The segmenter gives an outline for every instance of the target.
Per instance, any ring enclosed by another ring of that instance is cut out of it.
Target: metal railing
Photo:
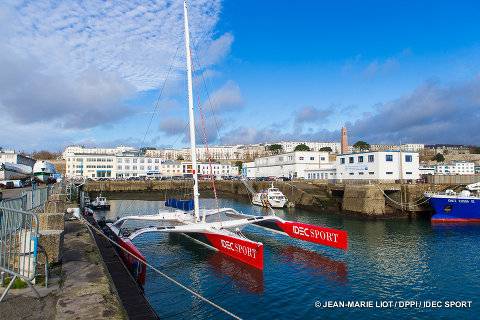
[[[21,278],[30,286],[37,296],[39,296],[31,282],[35,279],[37,263],[37,254],[41,253],[45,254],[45,286],[48,286],[48,257],[46,251],[38,242],[39,235],[38,230],[38,219],[36,213],[43,211],[46,202],[50,199],[52,195],[57,193],[60,184],[57,183],[33,190],[24,190],[21,197],[10,199],[6,199],[0,202],[0,284],[3,288],[6,274],[13,276],[6,290],[0,299],[0,303],[17,278]]]
[[[13,276],[8,286],[0,299],[1,302],[17,278],[23,279],[30,287],[39,298],[40,296],[31,283],[35,278],[36,274],[39,235],[38,230],[38,219],[36,214],[6,207],[0,207],[0,271],[2,271],[1,280],[3,286],[4,282],[4,274],[7,273]],[[48,265],[45,263],[45,284],[48,285]]]

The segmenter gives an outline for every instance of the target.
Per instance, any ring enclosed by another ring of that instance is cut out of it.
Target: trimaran
[[[186,46],[189,105],[189,114],[194,196],[193,206],[188,205],[185,210],[185,202],[180,202],[184,210],[160,210],[158,214],[152,215],[127,216],[119,219],[115,222],[106,224],[112,237],[124,250],[119,251],[130,270],[136,281],[145,285],[145,265],[141,260],[145,261],[138,249],[133,245],[132,240],[142,234],[154,232],[171,233],[182,233],[212,248],[259,269],[263,270],[263,244],[248,239],[240,232],[240,228],[252,225],[287,235],[291,237],[338,248],[347,249],[347,232],[311,225],[286,221],[274,215],[260,216],[247,215],[230,208],[207,210],[199,208],[199,200],[198,181],[196,171],[197,166],[196,157],[191,68],[192,63],[190,45],[186,2],[184,2],[184,15]],[[155,221],[169,224],[161,226],[142,228],[132,232],[123,227],[126,222],[132,220]],[[213,214],[222,214],[234,220],[214,222],[207,222],[205,217]],[[140,260],[129,254],[128,251],[140,258]]]

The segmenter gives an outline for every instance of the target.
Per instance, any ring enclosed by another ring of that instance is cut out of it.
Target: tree
[[[179,155],[176,160],[179,161],[180,161],[184,160],[183,156]]]
[[[318,151],[321,151],[332,152],[332,149],[329,147],[323,147]]]
[[[243,166],[243,162],[241,161],[236,161],[235,164],[239,169],[238,168],[238,173],[241,174]]]
[[[438,162],[443,162],[445,159],[443,155],[439,153],[431,160],[436,160]]]
[[[280,153],[282,149],[282,146],[278,144],[273,144],[269,146],[269,150],[276,154]]]
[[[361,151],[365,151],[370,150],[370,145],[367,143],[363,141],[358,141],[352,146],[356,149]]]
[[[296,146],[294,151],[310,151],[310,148],[304,144],[300,144]]]

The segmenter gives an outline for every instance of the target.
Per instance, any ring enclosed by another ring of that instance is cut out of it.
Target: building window
[[[358,156],[358,163],[363,163],[363,156]]]
[[[349,163],[354,163],[354,157],[349,157]]]
[[[117,159],[117,163],[122,163],[122,159]]]
[[[321,161],[324,161],[325,159],[325,157],[321,157]]]
[[[386,172],[387,175],[392,175],[394,173],[392,172]]]
[[[299,157],[299,160],[304,160],[304,157]]]
[[[364,175],[364,173],[363,172],[359,172],[359,175]]]
[[[352,172],[350,172],[349,175],[354,175],[354,173]]]
[[[374,172],[369,172],[369,175],[374,175]]]
[[[345,158],[340,158],[340,162],[341,164],[345,164]]]
[[[407,175],[412,175],[412,172],[406,172]]]
[[[310,160],[313,161],[314,161],[314,157],[310,157]]]
[[[405,157],[405,161],[408,162],[412,162],[412,156],[410,155],[406,155]]]
[[[393,161],[393,155],[386,155],[386,161]]]
[[[374,155],[369,155],[368,158],[368,162],[374,162]]]

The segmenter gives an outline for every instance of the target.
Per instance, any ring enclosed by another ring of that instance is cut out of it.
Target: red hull
[[[205,233],[205,235],[214,247],[221,252],[235,258],[252,266],[261,270],[263,270],[263,244],[224,235]]]
[[[145,285],[146,264],[145,265],[146,260],[139,251],[133,244],[130,240],[126,239],[125,241],[120,238],[119,237],[118,242],[119,246],[127,250],[129,252],[123,251],[125,250],[120,249],[120,254],[123,260],[126,264],[130,271],[135,281],[137,281],[143,285]],[[141,260],[139,260],[132,255],[138,256]]]

